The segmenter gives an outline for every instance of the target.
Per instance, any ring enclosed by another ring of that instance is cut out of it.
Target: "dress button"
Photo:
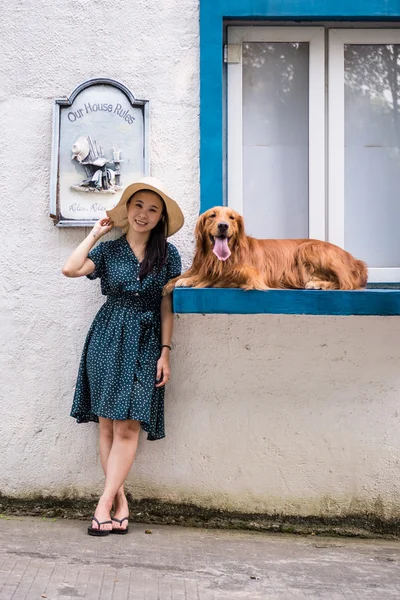
[[[137,280],[138,281],[140,281],[140,277],[138,275]]]
[[[139,296],[139,293],[137,292],[136,291],[135,296]]]

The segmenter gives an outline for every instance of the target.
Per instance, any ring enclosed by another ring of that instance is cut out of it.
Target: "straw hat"
[[[165,204],[168,217],[169,224],[167,233],[167,237],[171,236],[181,229],[184,223],[184,217],[181,210],[178,205],[168,194],[165,184],[156,178],[146,176],[131,184],[124,190],[118,204],[112,209],[106,211],[109,218],[113,221],[114,225],[121,228],[125,234],[129,227],[127,211],[127,203],[133,194],[141,190],[149,190],[158,194],[163,200]]]

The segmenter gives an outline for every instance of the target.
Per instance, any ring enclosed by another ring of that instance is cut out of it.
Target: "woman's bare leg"
[[[113,502],[116,501],[116,510],[115,514],[116,518],[122,518],[128,515],[128,505],[123,490],[123,484],[128,474],[133,462],[137,448],[140,429],[140,422],[132,420],[120,421],[116,419],[113,423],[113,436],[110,448],[110,425],[104,422],[103,429],[104,436],[101,428],[100,433],[100,453],[102,464],[106,457],[108,451],[108,458],[105,466],[106,482],[104,491],[100,499],[95,512],[96,518],[100,521],[109,520]],[[107,529],[111,529],[111,525],[106,525],[101,528]],[[97,527],[94,521],[92,527]],[[126,527],[125,521],[122,528]],[[101,421],[109,421],[106,418]],[[113,525],[118,527],[118,524]]]
[[[99,435],[100,457],[101,462],[104,473],[106,475],[107,466],[108,458],[112,445],[113,441],[113,420],[100,417],[99,418],[100,431]]]
[[[112,446],[114,434],[113,431],[114,428],[113,424],[113,420],[99,417],[100,427],[100,459],[105,476],[107,472],[107,464],[110,451]],[[125,494],[123,484],[118,491],[114,499],[114,508],[115,512],[114,515],[117,519],[121,519],[129,515],[128,503]],[[115,522],[114,527],[118,528],[119,524]]]

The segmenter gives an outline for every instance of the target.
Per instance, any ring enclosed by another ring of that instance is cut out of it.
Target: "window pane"
[[[400,123],[399,115],[400,87],[400,45],[361,45],[347,44],[345,48],[345,248],[367,262],[370,267],[400,267],[400,238],[399,234],[400,214]]]
[[[308,237],[308,165],[309,43],[243,43],[243,209],[248,233],[257,237],[273,237],[277,238]]]

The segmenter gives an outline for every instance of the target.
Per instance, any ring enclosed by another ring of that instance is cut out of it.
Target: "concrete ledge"
[[[384,519],[374,514],[354,514],[341,517],[304,516],[255,513],[246,513],[209,509],[190,504],[178,504],[150,499],[135,500],[128,495],[131,522],[166,524],[196,527],[276,532],[306,535],[327,535],[351,537],[372,538],[385,537],[396,538],[400,537],[400,518]],[[0,518],[5,520],[9,516],[39,516],[45,519],[63,518],[85,520],[89,520],[92,515],[98,498],[68,498],[46,497],[18,498],[0,496]]]
[[[340,316],[359,315],[393,316],[400,315],[400,290],[388,288],[371,288],[360,291],[279,290],[257,291],[245,291],[237,289],[224,289],[208,288],[200,289],[178,288],[173,292],[173,300],[174,312],[179,313],[224,314],[292,314],[315,315],[336,315]]]

